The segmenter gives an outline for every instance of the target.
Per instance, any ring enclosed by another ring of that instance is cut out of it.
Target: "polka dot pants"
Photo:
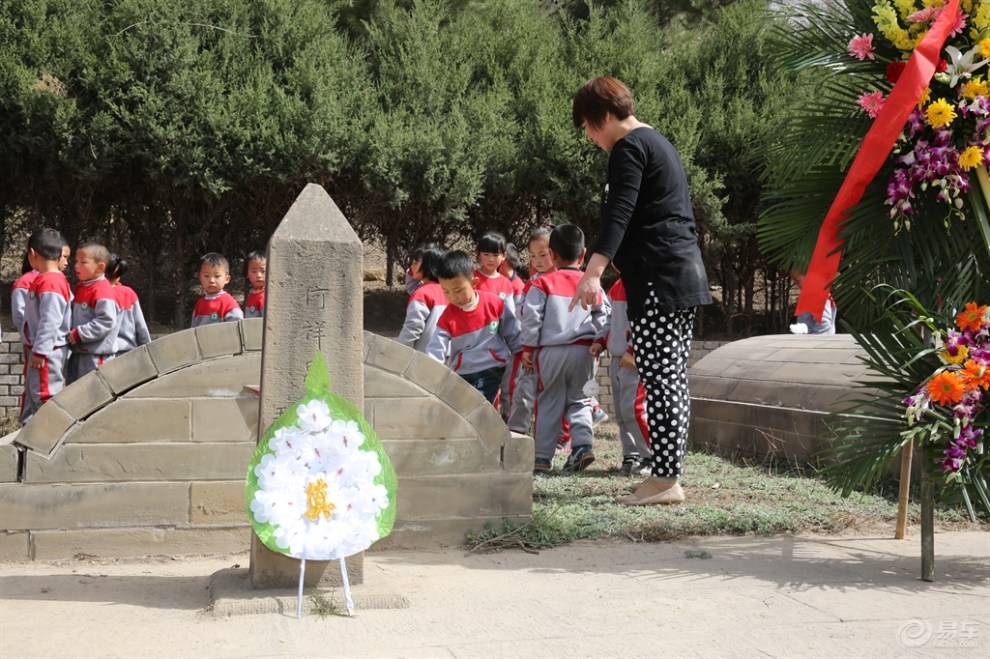
[[[664,314],[660,312],[656,293],[651,289],[642,317],[630,321],[631,333],[637,366],[646,395],[646,415],[653,458],[652,475],[656,477],[675,477],[681,474],[687,442],[690,416],[690,403],[687,370],[695,313],[694,307]]]

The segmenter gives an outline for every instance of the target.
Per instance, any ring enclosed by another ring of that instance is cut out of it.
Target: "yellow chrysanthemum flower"
[[[905,19],[916,11],[917,11],[914,0],[894,0],[894,5],[897,9],[901,17]]]
[[[976,10],[975,14],[972,19],[973,25],[981,32],[990,26],[990,3],[983,1]]]
[[[960,7],[965,14],[970,14],[972,10],[972,0],[960,0]]]
[[[967,170],[982,164],[983,160],[983,152],[978,146],[969,146],[959,155],[958,162],[960,167]]]
[[[988,83],[979,78],[975,78],[966,82],[963,87],[963,96],[968,99],[972,100],[979,96],[988,96]]]
[[[930,100],[931,92],[931,87],[926,87],[923,92],[918,101],[917,106],[920,110]]]
[[[956,117],[956,114],[953,106],[943,98],[939,98],[928,106],[925,111],[926,117],[926,121],[932,128],[939,128],[949,126]]]
[[[983,59],[990,58],[990,38],[985,38],[980,40],[978,44],[980,55]]]
[[[954,356],[947,350],[943,350],[939,356],[946,364],[962,364],[968,357],[968,348],[964,345],[959,345],[955,347],[956,353]]]

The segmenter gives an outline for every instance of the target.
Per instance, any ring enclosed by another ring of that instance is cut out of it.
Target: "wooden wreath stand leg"
[[[913,451],[913,441],[909,441],[902,449],[902,453],[900,473],[898,507],[895,532],[895,539],[904,539],[906,528],[910,486]]]
[[[922,478],[921,489],[921,538],[922,560],[922,579],[927,582],[934,582],[934,492],[935,484],[926,473]]]

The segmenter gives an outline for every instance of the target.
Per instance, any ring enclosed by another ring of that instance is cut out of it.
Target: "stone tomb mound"
[[[849,334],[829,336],[797,335],[759,336],[726,344],[707,355],[690,368],[691,416],[690,441],[722,454],[758,457],[774,456],[795,464],[819,462],[821,451],[828,447],[827,416],[841,408],[840,399],[859,399],[869,391],[854,384],[869,380],[868,370],[859,357],[865,354]]]
[[[257,440],[258,398],[245,387],[260,382],[262,319],[205,326],[172,334],[114,360],[57,394],[26,426],[0,446],[0,560],[55,559],[82,554],[105,557],[239,552],[248,548],[251,531],[244,509],[245,470]],[[466,530],[510,517],[525,518],[532,514],[532,439],[510,433],[493,407],[475,390],[443,365],[394,341],[365,332],[364,337],[364,415],[380,436],[399,476],[397,520],[392,534],[372,547],[431,548],[463,542]]]

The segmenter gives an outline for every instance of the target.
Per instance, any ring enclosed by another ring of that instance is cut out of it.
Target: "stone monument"
[[[275,231],[268,245],[268,254],[258,433],[259,439],[280,414],[304,395],[304,376],[315,353],[321,351],[329,368],[333,391],[363,409],[363,252],[361,242],[335,203],[321,186],[309,183],[298,197]],[[287,588],[298,583],[299,561],[270,551],[252,533],[250,573],[253,588]],[[327,571],[327,582],[339,578],[335,570],[327,570],[328,562],[307,561],[306,586],[317,585]],[[351,583],[363,582],[363,553],[346,559]]]

